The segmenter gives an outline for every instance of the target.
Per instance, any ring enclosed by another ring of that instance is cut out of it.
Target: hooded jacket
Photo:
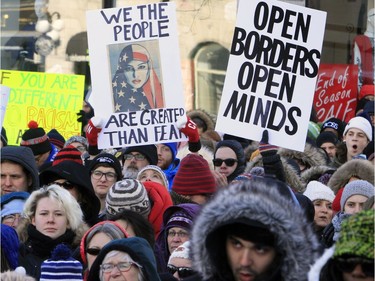
[[[155,249],[155,253],[158,265],[158,272],[166,272],[167,270],[168,259],[169,259],[171,253],[169,253],[167,241],[167,235],[168,231],[172,226],[167,224],[172,216],[177,213],[183,213],[186,218],[191,221],[190,229],[186,229],[190,232],[194,220],[202,206],[197,204],[191,203],[184,203],[177,205],[171,206],[167,209],[165,211],[163,215],[163,223],[161,231],[156,241]]]
[[[45,170],[40,174],[40,179],[41,183],[46,184],[50,183],[58,179],[65,179],[71,183],[76,185],[80,194],[82,198],[79,203],[84,214],[84,219],[87,224],[91,227],[98,222],[98,216],[100,209],[100,202],[93,189],[90,178],[88,169],[84,166],[73,161],[64,161],[54,166],[52,166]]]
[[[144,273],[145,280],[152,281],[160,281],[156,268],[156,263],[154,255],[152,250],[150,246],[146,240],[142,238],[138,237],[131,237],[127,238],[114,240],[105,245],[100,252],[92,266],[89,275],[88,280],[93,281],[99,281],[100,267],[106,255],[110,252],[114,250],[121,251],[129,254],[131,258],[142,266],[142,269],[139,269]]]
[[[32,150],[28,147],[22,146],[7,146],[2,148],[1,149],[1,161],[5,160],[9,160],[18,164],[25,168],[30,174],[32,179],[32,185],[26,191],[30,193],[34,190],[39,188],[39,174]]]
[[[279,183],[273,180],[257,178],[250,181],[243,181],[229,185],[228,187],[219,191],[215,198],[203,207],[195,221],[190,241],[193,266],[200,274],[204,280],[234,280],[226,260],[224,239],[220,243],[220,227],[244,220],[249,220],[259,222],[269,230],[275,237],[275,249],[282,256],[279,265],[279,280],[289,281],[296,280],[302,281],[307,279],[307,272],[319,255],[319,244],[311,226],[307,222],[302,210],[289,198],[279,192]]]

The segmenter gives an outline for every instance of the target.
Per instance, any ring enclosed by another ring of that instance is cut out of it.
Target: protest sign
[[[88,11],[87,16],[88,36],[92,82],[92,91],[89,101],[95,109],[95,115],[104,119],[105,123],[98,139],[98,148],[104,148],[132,146],[156,143],[179,141],[187,139],[184,135],[180,134],[175,124],[178,117],[185,114],[182,81],[178,43],[175,4],[171,2],[165,2],[117,8]]]
[[[77,114],[82,108],[84,89],[84,75],[56,74],[18,71],[0,70],[1,84],[7,86],[11,89],[6,110],[5,119],[3,124],[7,131],[7,135],[9,144],[20,145],[22,134],[28,129],[27,124],[32,120],[36,121],[46,132],[55,129],[66,138],[81,134],[81,124],[77,120]]]
[[[347,122],[353,117],[355,116],[355,111],[357,103],[358,65],[349,64],[351,65],[343,64],[320,64],[314,98],[314,106],[317,112],[318,121],[323,122],[329,118],[334,117]]]
[[[259,141],[265,128],[269,133],[269,142],[275,145],[296,150],[303,151],[306,138],[321,54],[321,50],[325,27],[326,13],[311,9],[278,1],[251,1],[241,0],[239,3],[237,17],[223,91],[215,129],[220,132]]]
[[[0,119],[1,117],[1,126],[3,126],[3,123],[5,115],[7,105],[9,97],[10,92],[10,88],[3,85],[0,85],[1,93],[1,105],[0,103],[1,114]]]

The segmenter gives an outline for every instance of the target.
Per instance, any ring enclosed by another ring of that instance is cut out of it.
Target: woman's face
[[[159,173],[155,171],[150,169],[151,170],[144,170],[138,177],[141,182],[149,181],[156,182],[164,186],[165,183],[164,182],[162,177]]]
[[[317,226],[323,228],[328,225],[331,221],[333,216],[332,203],[326,200],[314,200],[313,203],[315,211],[314,221],[316,225]]]
[[[57,238],[64,234],[69,226],[65,210],[61,202],[53,198],[45,197],[39,200],[37,204],[36,209],[35,215],[32,219],[32,223],[36,228],[40,232],[45,235],[53,239]]]
[[[227,147],[221,147],[216,151],[215,158],[216,159],[223,159],[221,160],[229,159],[233,159],[237,160],[237,158],[236,154],[231,148]],[[219,172],[227,177],[231,175],[235,170],[237,167],[238,163],[236,161],[233,166],[229,166],[224,163],[226,162],[224,162],[219,166],[215,166],[215,170]]]
[[[132,86],[132,87],[137,89],[142,87],[147,81],[149,77],[149,67],[148,62],[145,62],[137,60],[131,60],[126,66],[124,70],[124,74],[128,83]]]
[[[367,197],[363,195],[355,194],[357,195],[352,195],[352,196],[348,198],[344,205],[344,213],[349,214],[355,214],[361,211],[363,208],[364,203],[367,201],[368,197]]]
[[[104,246],[105,245],[111,241],[110,237],[106,235],[106,234],[102,232],[98,232],[92,237],[91,241],[87,244],[86,253],[88,268],[89,270],[97,257],[97,254],[90,254],[89,252],[94,249],[97,250],[101,250]],[[90,249],[88,252],[87,249]]]

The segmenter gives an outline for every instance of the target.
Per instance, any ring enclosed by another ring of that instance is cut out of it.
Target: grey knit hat
[[[71,137],[67,140],[66,141],[64,145],[65,148],[67,146],[74,142],[78,142],[85,146],[86,150],[88,149],[88,142],[86,138],[81,136],[76,135]]]
[[[367,181],[363,180],[354,180],[356,181],[352,181],[345,186],[342,195],[340,202],[341,210],[342,211],[344,210],[344,206],[349,197],[353,196],[354,195],[362,195],[368,198],[372,197],[375,193],[373,185]]]
[[[109,190],[106,197],[106,212],[108,215],[110,217],[119,213],[123,210],[131,210],[143,215],[147,220],[151,210],[151,204],[148,196],[147,191],[141,182],[137,180],[131,179],[125,179],[115,183]]]
[[[142,173],[143,172],[147,170],[152,170],[158,173],[161,177],[163,181],[163,185],[168,189],[169,185],[169,182],[166,176],[166,175],[163,170],[159,167],[155,165],[147,165],[138,172],[137,179],[140,180],[141,180],[140,176]]]

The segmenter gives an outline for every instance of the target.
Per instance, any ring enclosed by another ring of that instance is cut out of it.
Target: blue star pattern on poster
[[[136,111],[148,109],[164,107],[164,104],[161,85],[151,63],[150,56],[147,50],[142,46],[137,44],[133,44],[125,47],[120,53],[118,61],[118,67],[112,82],[114,105],[114,111],[119,112]]]

